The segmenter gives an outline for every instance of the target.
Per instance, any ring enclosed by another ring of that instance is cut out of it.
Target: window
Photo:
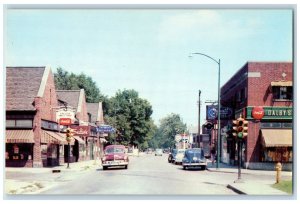
[[[31,120],[6,120],[6,127],[11,127],[9,128],[13,127],[26,128],[32,128],[33,124],[33,121]]]
[[[272,87],[273,95],[273,99],[278,100],[292,100],[292,87],[290,86],[274,86]]]

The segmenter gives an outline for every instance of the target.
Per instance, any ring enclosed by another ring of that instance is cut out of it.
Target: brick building
[[[21,167],[34,167],[53,166],[58,165],[63,162],[63,147],[66,143],[65,135],[60,133],[55,114],[55,108],[58,106],[53,75],[49,67],[7,67],[6,70],[6,152],[6,166]]]
[[[100,103],[87,103],[87,109],[89,116],[89,123],[98,126],[104,125],[104,120],[103,111],[102,102],[98,102]],[[104,150],[104,146],[107,142],[107,140],[105,138],[109,135],[106,133],[98,133],[97,138],[97,147],[96,156],[101,159],[104,153],[103,150]]]
[[[240,115],[244,118],[249,121],[248,128],[248,136],[244,139],[242,159],[244,167],[252,169],[274,169],[274,164],[279,161],[283,163],[283,169],[292,170],[293,152],[292,136],[293,130],[293,64],[290,62],[247,62],[221,89],[221,105],[224,107],[231,107],[234,112],[234,118],[237,119]],[[224,158],[228,157],[227,163],[235,163],[237,153],[235,150],[236,139],[230,134],[223,134],[221,138],[221,159],[226,162]],[[232,120],[221,120],[221,129],[232,124]],[[257,113],[261,114],[261,119],[258,118]]]
[[[79,90],[56,90],[59,100],[61,104],[67,104],[75,109],[75,119],[70,127],[76,131],[74,138],[76,139],[75,144],[71,149],[70,162],[74,162],[94,159],[96,154],[97,148],[98,139],[97,134],[97,128],[96,124],[90,123],[91,118],[92,114],[88,112],[85,94],[84,88]]]

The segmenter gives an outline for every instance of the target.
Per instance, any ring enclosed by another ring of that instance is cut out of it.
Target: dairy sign
[[[247,119],[254,119],[258,120],[273,119],[273,120],[280,119],[292,119],[293,117],[293,111],[292,107],[268,107],[264,106],[266,107],[247,107]]]
[[[75,112],[71,110],[67,110],[63,108],[56,111],[56,119],[59,124],[64,125],[69,125],[74,121],[75,117]]]

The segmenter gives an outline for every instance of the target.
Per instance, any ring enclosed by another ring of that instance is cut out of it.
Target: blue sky
[[[171,113],[179,113],[186,125],[196,125],[198,120],[198,90],[201,90],[201,123],[205,122],[205,100],[217,100],[217,77],[218,65],[211,60],[199,55],[189,58],[189,53],[200,52],[221,60],[221,86],[248,61],[292,61],[293,33],[292,10],[285,9],[213,9],[209,10],[201,9],[75,9],[71,10],[61,9],[57,10],[53,9],[17,10],[10,9],[5,12],[4,35],[5,39],[4,44],[5,49],[4,62],[6,66],[33,66],[50,65],[54,73],[59,66],[70,72],[78,73],[82,72],[92,77],[104,95],[113,96],[117,90],[134,89],[139,92],[140,97],[147,99],[153,106],[153,118],[156,122]]]

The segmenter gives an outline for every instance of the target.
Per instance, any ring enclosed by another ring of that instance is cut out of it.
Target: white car
[[[184,157],[185,149],[178,149],[177,152],[176,157],[175,155],[174,163],[177,164],[182,164],[182,161]]]
[[[163,150],[161,149],[156,149],[155,152],[155,156],[162,156],[163,154]]]

